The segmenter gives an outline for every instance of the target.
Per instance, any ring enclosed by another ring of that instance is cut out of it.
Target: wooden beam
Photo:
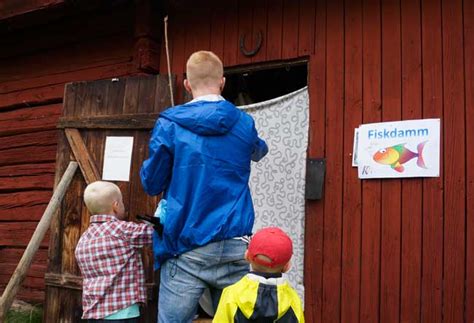
[[[50,286],[59,287],[77,290],[82,290],[82,281],[83,281],[82,277],[68,274],[67,274],[46,273],[45,276],[45,285]]]
[[[71,128],[65,129],[65,133],[75,158],[78,163],[85,180],[87,184],[100,180],[101,177],[99,172],[78,130]]]
[[[13,1],[3,1],[0,7],[0,20],[16,16],[35,11],[43,10],[52,7],[57,6],[64,3],[64,0],[33,0],[35,1],[27,0],[17,0]]]
[[[148,130],[153,128],[159,115],[158,113],[144,113],[140,114],[107,115],[100,116],[80,117],[60,117],[57,127],[60,128],[71,128],[94,129],[134,129],[138,130],[143,129]]]
[[[36,229],[13,275],[5,289],[0,300],[0,322],[3,322],[7,312],[23,281],[31,265],[34,256],[50,225],[51,221],[57,210],[71,182],[78,165],[76,162],[70,162],[68,167],[62,177]]]

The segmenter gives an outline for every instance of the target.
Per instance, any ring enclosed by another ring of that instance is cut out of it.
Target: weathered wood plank
[[[29,133],[2,137],[0,141],[0,150],[23,147],[32,146],[45,146],[55,144],[57,139],[57,130],[52,130],[50,131],[42,131],[33,133]]]
[[[23,247],[27,245],[37,225],[37,222],[0,222],[0,246],[17,247]],[[47,247],[47,238],[44,238],[40,244],[41,247]],[[21,236],[18,232],[22,232]]]
[[[52,192],[48,191],[27,191],[29,192],[24,192],[4,194],[0,194],[0,221],[25,221],[39,220],[42,214],[52,195]]]
[[[308,70],[309,105],[310,113],[308,155],[309,158],[319,158],[325,155],[325,137],[326,77],[325,71],[326,67],[326,0],[317,0],[317,12],[315,30],[315,45],[318,50],[314,55],[310,56]],[[314,273],[311,275],[304,275],[305,291],[305,317],[308,322],[321,322],[322,309],[323,265],[323,239],[325,199],[318,201],[306,201],[305,234],[305,252],[304,271]]]
[[[31,108],[23,108],[1,113],[0,126],[0,136],[4,136],[16,134],[47,130],[48,129],[54,129],[62,109],[61,103]]]
[[[344,5],[342,0],[327,2],[326,77],[326,117],[325,121],[326,141],[326,153],[327,163],[325,189],[325,211],[323,241],[324,252],[323,273],[322,322],[340,321],[341,309],[341,292],[340,288],[341,280],[342,219],[342,204],[343,180],[342,176],[343,158],[343,149],[344,91]]]
[[[225,39],[224,52],[221,58],[225,66],[231,66],[237,64],[239,52],[238,45],[239,44],[238,15],[239,1],[235,0],[232,0],[227,2],[224,21]],[[184,70],[182,69],[180,72]]]
[[[444,161],[440,158],[440,178],[423,179],[423,236],[421,298],[421,321],[439,323],[443,321],[442,317],[443,261],[443,211],[444,207],[443,194]],[[422,0],[422,11],[421,15],[422,26],[423,96],[423,118],[439,118],[443,116],[443,96],[442,61],[442,33],[441,0]],[[440,141],[441,149],[440,156],[444,156],[443,149],[443,140]],[[443,129],[441,129],[441,138],[443,138]]]
[[[465,180],[466,168],[466,150],[465,133],[466,129],[464,109],[464,80],[463,29],[462,0],[451,0],[442,2],[442,25],[443,35],[442,39],[443,59],[443,123],[444,133],[443,137],[444,145],[444,237],[443,300],[443,322],[463,322],[464,316],[465,276],[466,210],[465,206],[466,190]]]
[[[33,163],[54,162],[56,150],[56,145],[53,141],[53,145],[49,146],[37,146],[23,147],[12,149],[5,150],[0,153],[0,165],[4,166],[7,165],[13,165],[29,163]]]
[[[6,166],[0,166],[0,177],[7,177],[26,176],[39,175],[54,174],[54,163],[39,163],[35,164],[26,164]]]
[[[381,181],[375,179],[362,182],[362,219],[361,228],[362,232],[361,243],[361,270],[360,311],[359,318],[360,322],[374,323],[379,322],[380,288],[380,263],[381,211]],[[379,0],[363,0],[363,112],[363,123],[381,122],[381,33],[380,4]]]
[[[289,0],[283,0],[283,18],[282,41],[282,48],[281,50],[283,59],[287,59],[294,58],[298,56],[298,41],[299,31],[298,29],[299,25],[298,21],[299,15],[299,1]]]
[[[14,106],[23,106],[36,105],[44,103],[61,101],[64,93],[64,83],[77,80],[92,80],[116,77],[121,77],[125,75],[130,75],[136,72],[136,67],[131,63],[128,62],[104,67],[107,71],[102,71],[102,68],[97,69],[93,68],[89,69],[81,69],[77,74],[71,75],[67,73],[62,74],[60,83],[53,85],[49,85],[41,87],[21,90],[5,94],[0,94],[0,110]]]
[[[46,285],[51,286],[65,288],[69,289],[82,290],[82,282],[83,280],[81,276],[79,276],[68,274],[64,274],[46,273],[44,277],[44,281]]]
[[[344,112],[343,149],[344,153],[343,160],[343,188],[342,253],[341,303],[341,322],[357,322],[360,303],[360,263],[361,241],[361,194],[361,182],[358,177],[357,168],[352,168],[352,153],[354,131],[362,122],[362,109],[363,94],[362,90],[363,78],[362,34],[363,30],[362,19],[362,0],[356,0],[346,3],[344,20],[345,34],[344,54],[345,59],[344,64],[345,73],[344,86]]]
[[[281,59],[282,55],[282,47],[283,19],[283,0],[277,0],[273,1],[268,1],[268,11],[267,15],[268,19],[268,27],[266,35],[264,41],[267,40],[266,54],[267,60],[274,60]],[[226,40],[227,43],[227,37]]]
[[[94,160],[92,158],[78,130],[71,128],[66,128],[65,133],[75,158],[78,162],[82,172],[87,184],[100,180],[101,177]]]
[[[300,0],[299,20],[298,37],[298,55],[299,57],[311,54],[313,54],[315,49],[315,23],[317,23],[316,16],[316,1],[310,0]]]
[[[253,36],[254,32],[252,28],[252,24],[253,4],[256,1],[246,0],[239,0],[238,16],[238,22],[239,48],[237,58],[237,64],[240,65],[247,64],[251,63],[251,58],[243,54],[240,48],[240,39],[244,36],[244,48],[247,50],[251,50],[255,48],[254,38]]]
[[[261,62],[266,61],[266,54],[268,45],[266,41],[267,29],[267,13],[268,3],[272,1],[269,0],[263,0],[259,1],[254,1],[253,6],[253,19],[252,23],[253,25],[252,30],[253,28],[252,44],[257,44],[257,36],[260,31],[262,34],[262,42],[261,47],[255,55],[251,59],[252,63]]]
[[[6,192],[10,191],[19,190],[49,189],[53,188],[54,179],[54,175],[50,174],[51,175],[46,175],[28,176],[20,177],[2,178],[0,182],[0,191]]]
[[[422,179],[408,179],[402,181],[402,226],[401,255],[400,318],[401,322],[416,322],[420,321],[421,295],[421,273],[422,265],[421,261],[422,243]],[[421,6],[419,0],[401,0],[401,36],[402,100],[402,119],[422,119],[422,86],[421,67],[422,63],[421,50]]]
[[[56,6],[64,3],[66,1],[62,0],[18,0],[14,1],[6,1],[1,3],[0,8],[0,20],[23,14],[34,11],[42,10]]]
[[[465,322],[474,322],[474,287],[474,257],[474,157],[470,152],[469,148],[466,154],[466,179],[467,183],[466,220],[467,231],[466,242],[466,271]],[[473,147],[474,147],[474,127],[471,126],[474,124],[474,40],[472,36],[474,32],[474,1],[464,1],[464,36],[465,82],[466,100],[465,105],[466,125],[470,125],[466,129],[466,147]]]
[[[381,267],[380,298],[380,322],[399,322],[400,286],[400,250],[401,228],[401,181],[397,179],[383,179],[382,184],[381,240],[381,257],[380,261]],[[382,121],[401,120],[401,72],[400,13],[400,1],[396,0],[382,1],[381,10],[382,32]]]
[[[23,248],[12,248],[2,247],[0,250],[0,259],[2,259],[2,262],[9,263],[13,263],[17,264],[21,258],[23,254],[24,250]],[[47,256],[48,250],[45,248],[39,248],[33,259],[33,263],[37,265],[47,265]]]

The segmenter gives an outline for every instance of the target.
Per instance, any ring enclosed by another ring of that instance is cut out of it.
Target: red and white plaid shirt
[[[146,224],[140,224],[119,220],[112,215],[93,215],[90,226],[80,238],[75,251],[75,255],[83,277],[83,295],[82,299],[83,309],[83,319],[100,319],[139,302],[146,302],[146,295],[144,271],[141,257],[140,248],[152,242],[153,227]]]

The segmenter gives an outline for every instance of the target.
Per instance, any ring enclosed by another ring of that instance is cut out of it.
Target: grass
[[[42,321],[42,309],[37,307],[35,307],[28,310],[11,310],[7,313],[6,322],[7,323],[41,323]]]

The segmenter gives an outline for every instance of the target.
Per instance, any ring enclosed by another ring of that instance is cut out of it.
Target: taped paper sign
[[[429,177],[439,177],[440,143],[440,119],[423,119],[421,120],[413,120],[367,124],[362,125],[356,130],[357,138],[354,150],[354,161],[358,168],[358,174],[360,179],[377,178]]]
[[[129,181],[132,155],[133,141],[134,137],[113,137],[107,136],[106,139],[104,155],[103,173],[102,180],[121,181]]]

